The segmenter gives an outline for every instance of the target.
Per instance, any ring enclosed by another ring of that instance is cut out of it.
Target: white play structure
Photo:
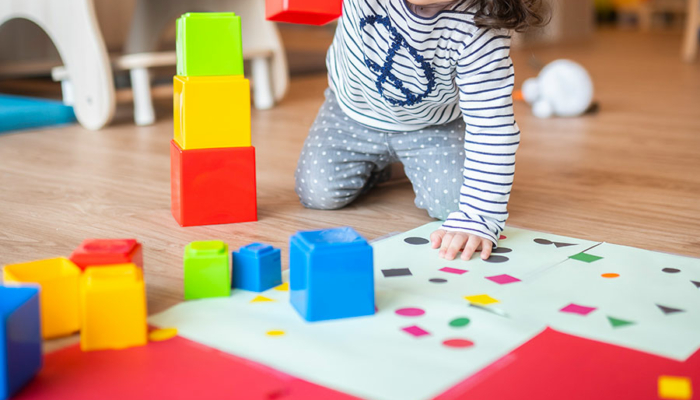
[[[192,11],[235,11],[242,19],[244,59],[250,60],[255,107],[259,109],[268,109],[284,96],[288,86],[288,70],[283,47],[275,24],[265,20],[265,3],[261,0],[138,0],[123,54],[109,56],[96,17],[93,0],[1,0],[0,5],[0,25],[11,19],[24,18],[36,23],[49,35],[60,55],[64,65],[52,71],[53,79],[62,82],[64,102],[73,106],[79,122],[88,129],[100,129],[111,122],[116,106],[113,71],[128,70],[131,76],[134,105],[135,122],[140,125],[148,125],[155,121],[151,96],[149,68],[176,64],[175,52],[156,52],[159,38],[164,30],[181,14]]]

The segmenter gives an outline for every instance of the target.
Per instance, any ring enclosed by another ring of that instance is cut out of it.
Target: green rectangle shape
[[[231,12],[223,13],[185,13],[177,21],[177,39],[176,43],[177,63],[177,75],[184,76],[206,76],[243,75],[244,71],[243,64],[241,22],[240,17]]]
[[[602,259],[604,257],[601,257],[584,253],[579,253],[569,257],[571,259],[572,259],[584,262],[589,263]]]
[[[224,243],[220,241],[200,241],[190,243],[185,247],[184,262],[184,294],[185,300],[189,300],[214,297],[230,297],[231,287],[228,246]]]

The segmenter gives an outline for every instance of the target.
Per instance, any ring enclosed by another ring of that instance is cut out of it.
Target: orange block
[[[79,305],[79,280],[81,271],[76,265],[66,258],[62,257],[31,262],[7,265],[3,268],[3,280],[7,283],[13,282],[18,283],[32,283],[40,286],[39,300],[40,298],[42,336],[46,339],[69,335],[80,330]]]

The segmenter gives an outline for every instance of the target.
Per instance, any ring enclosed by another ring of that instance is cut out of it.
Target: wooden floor
[[[327,79],[320,75],[294,79],[288,97],[275,110],[253,112],[253,141],[258,153],[259,201],[259,223],[180,229],[169,211],[169,141],[173,133],[168,101],[163,102],[158,123],[151,127],[134,127],[127,107],[113,126],[95,133],[76,126],[0,136],[0,264],[66,255],[85,237],[135,237],[144,243],[150,312],[157,312],[182,300],[182,254],[185,244],[193,240],[222,239],[233,248],[255,241],[269,242],[287,253],[289,236],[299,230],[351,225],[370,239],[392,232],[408,230],[430,221],[426,213],[414,207],[412,191],[407,181],[397,181],[378,189],[341,211],[315,211],[302,208],[294,192],[293,172],[300,148],[321,101]],[[520,103],[515,110],[523,133],[510,209],[510,225],[560,234],[700,257],[700,66],[680,63],[678,34],[649,34],[602,32],[591,43],[535,50],[514,51],[518,87],[525,78],[534,75],[532,56],[543,62],[567,57],[583,63],[593,75],[601,112],[578,119],[539,120],[532,117],[526,105]]]

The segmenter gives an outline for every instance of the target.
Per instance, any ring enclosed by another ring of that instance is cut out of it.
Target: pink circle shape
[[[448,347],[459,348],[465,348],[473,346],[474,344],[472,341],[464,339],[451,339],[443,341],[443,345]]]
[[[394,312],[398,315],[410,317],[422,316],[421,315],[425,314],[425,311],[419,308],[402,308],[397,310]]]

